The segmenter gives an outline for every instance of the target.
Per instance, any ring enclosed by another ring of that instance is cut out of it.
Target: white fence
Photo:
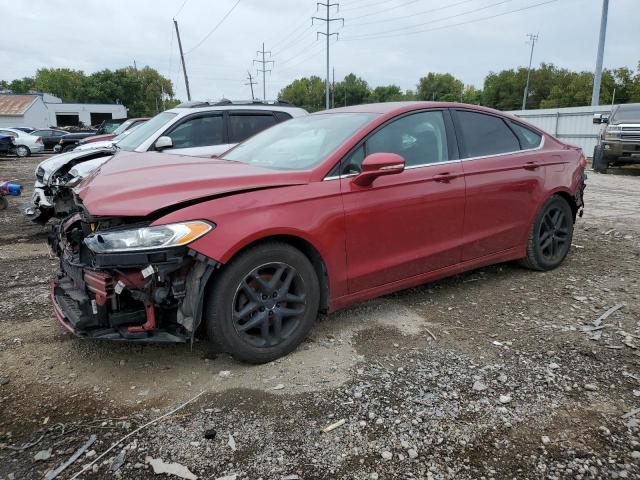
[[[592,118],[595,113],[609,113],[612,105],[594,106],[531,110],[522,110],[509,112],[521,118],[564,141],[581,147],[587,156],[591,157],[601,126],[592,124]]]

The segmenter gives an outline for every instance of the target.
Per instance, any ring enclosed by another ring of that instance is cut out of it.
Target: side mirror
[[[397,154],[381,152],[371,154],[364,158],[361,167],[361,172],[352,179],[353,183],[362,187],[371,185],[375,179],[381,176],[396,174],[403,172],[405,167],[405,163],[404,158]]]
[[[593,115],[593,121],[592,119],[593,124],[597,124],[608,123],[608,116],[601,114],[597,113]]]
[[[156,141],[154,145],[155,149],[160,151],[164,149],[171,148],[173,147],[173,143],[171,137],[167,136],[160,136]]]

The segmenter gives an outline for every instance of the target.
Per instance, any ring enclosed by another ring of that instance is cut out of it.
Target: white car
[[[158,114],[143,124],[119,136],[117,142],[96,142],[50,158],[40,163],[36,170],[36,180],[31,204],[26,207],[24,212],[27,217],[38,223],[44,223],[53,217],[64,217],[76,210],[71,189],[120,150],[135,152],[157,151],[186,156],[218,156],[245,139],[271,126],[289,119],[308,114],[305,110],[284,102],[234,102],[226,100],[217,103],[199,102],[189,102]]]
[[[0,127],[0,135],[11,136],[15,145],[15,152],[18,157],[27,157],[34,153],[40,153],[44,151],[44,144],[42,141],[41,137],[32,135],[24,132],[24,131],[14,128],[6,128]]]

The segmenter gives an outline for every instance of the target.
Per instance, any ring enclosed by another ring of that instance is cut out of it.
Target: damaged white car
[[[40,163],[36,170],[36,180],[31,203],[25,207],[24,213],[32,221],[43,224],[52,218],[65,218],[77,209],[73,201],[72,188],[107,161],[120,150],[131,152],[145,152],[152,151],[191,156],[211,157],[219,155],[253,135],[271,126],[295,117],[308,114],[305,110],[284,102],[235,102],[224,100],[216,103],[202,102],[189,102],[160,113],[146,122],[117,137],[117,141],[95,142],[52,157]]]

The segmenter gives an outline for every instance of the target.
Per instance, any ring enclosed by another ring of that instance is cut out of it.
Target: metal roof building
[[[107,119],[127,118],[127,111],[124,105],[118,104],[89,104],[63,103],[61,99],[52,95],[44,93],[30,94],[23,94],[0,93],[0,127],[22,127],[43,128],[51,126],[78,126],[82,123],[87,126],[96,125]]]

